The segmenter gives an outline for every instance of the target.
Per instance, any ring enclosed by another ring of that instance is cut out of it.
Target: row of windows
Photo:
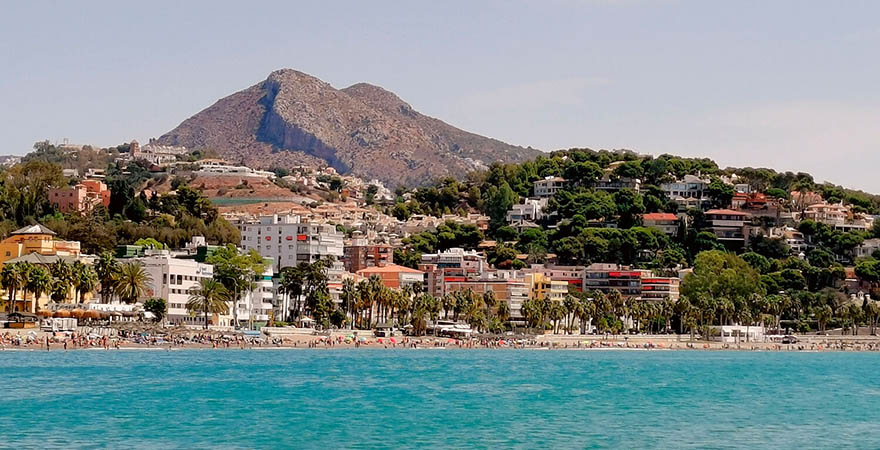
[[[206,278],[208,277],[203,277],[184,275],[172,275],[166,274],[163,281],[164,285],[169,283],[169,276],[170,278],[170,284],[174,285],[178,285],[183,284],[183,281],[196,281],[202,278]]]

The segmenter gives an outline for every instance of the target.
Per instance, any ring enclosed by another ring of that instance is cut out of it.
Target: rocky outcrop
[[[517,162],[535,157],[539,151],[515,146],[458,129],[439,120],[420,114],[394,94],[377,86],[361,83],[339,90],[316,78],[298,71],[286,69],[274,72],[263,82],[225,98],[180,124],[177,128],[159,138],[160,143],[194,148],[209,147],[235,162],[259,168],[304,164],[329,165],[344,173],[351,173],[365,179],[378,179],[392,186],[423,184],[442,176],[460,176],[496,161]]]

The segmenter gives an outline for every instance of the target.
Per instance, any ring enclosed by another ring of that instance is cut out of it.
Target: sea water
[[[880,448],[880,353],[838,353],[657,351],[416,350],[392,349],[298,350],[69,351],[0,353],[0,447],[9,448],[476,448]]]

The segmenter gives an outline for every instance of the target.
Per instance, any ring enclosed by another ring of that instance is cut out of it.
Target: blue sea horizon
[[[0,352],[0,369],[5,387],[0,406],[0,448],[21,448],[697,448],[880,448],[877,374],[880,353],[818,353],[776,352],[448,350],[371,349],[301,350],[228,350]]]

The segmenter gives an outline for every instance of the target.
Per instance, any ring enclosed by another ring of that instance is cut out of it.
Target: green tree
[[[226,314],[228,311],[228,304],[231,300],[229,292],[223,284],[223,283],[215,279],[208,279],[204,278],[199,280],[198,285],[192,288],[189,292],[189,297],[186,307],[191,314],[204,313],[204,328],[207,329],[209,322],[209,314]]]
[[[505,180],[503,181],[491,195],[487,202],[487,208],[491,223],[494,229],[506,224],[506,218],[507,212],[518,200],[517,196]]]
[[[139,299],[147,295],[148,285],[152,280],[150,276],[146,271],[141,263],[136,261],[132,261],[121,264],[119,269],[118,282],[116,285],[116,293],[122,301],[129,304],[133,304]]]
[[[49,270],[41,266],[34,266],[29,272],[24,287],[25,290],[31,292],[33,295],[33,302],[31,310],[32,312],[36,312],[38,303],[41,296],[46,293],[51,289],[52,282],[52,278]]]
[[[92,291],[98,283],[98,277],[93,268],[79,261],[75,261],[72,266],[72,284],[74,288],[75,302],[78,303],[82,303],[84,294]]]
[[[205,261],[214,266],[213,278],[222,283],[228,292],[232,302],[233,322],[239,326],[237,310],[234,303],[238,301],[245,295],[253,290],[256,285],[256,278],[262,275],[265,270],[265,261],[254,249],[242,254],[235,245],[231,244],[219,249]]]
[[[16,293],[22,288],[25,283],[24,274],[21,267],[17,264],[5,264],[0,272],[0,286],[6,290],[8,298],[8,312],[15,312],[16,297]]]
[[[165,316],[167,311],[167,307],[165,299],[161,298],[154,298],[156,297],[145,300],[144,305],[144,309],[149,312],[153,314],[155,318],[155,322],[162,322]]]
[[[116,289],[116,284],[119,274],[119,264],[110,251],[105,251],[100,254],[94,265],[100,287],[100,291],[102,302],[108,303]]]

